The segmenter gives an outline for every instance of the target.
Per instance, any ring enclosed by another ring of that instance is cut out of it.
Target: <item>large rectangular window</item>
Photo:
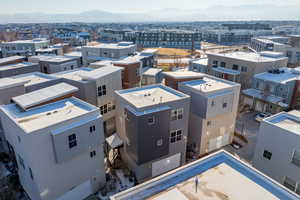
[[[182,130],[173,130],[175,131],[171,131],[170,138],[170,143],[174,143],[182,140]]]
[[[68,136],[69,146],[70,149],[76,146],[77,146],[77,141],[76,134],[72,134]]]
[[[103,86],[98,86],[98,96],[103,96],[107,94],[106,87],[106,85],[101,85]]]

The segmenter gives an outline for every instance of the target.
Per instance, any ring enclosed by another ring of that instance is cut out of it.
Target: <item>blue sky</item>
[[[33,12],[56,13],[76,13],[91,10],[101,10],[113,12],[145,12],[153,10],[168,8],[191,9],[204,8],[217,5],[226,5],[230,6],[241,5],[273,4],[278,5],[292,5],[299,4],[299,0],[1,0],[0,9],[0,14],[28,13]]]

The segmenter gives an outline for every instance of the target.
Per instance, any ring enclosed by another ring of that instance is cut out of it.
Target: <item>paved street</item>
[[[244,160],[251,163],[251,162],[253,158],[255,149],[256,141],[260,123],[256,122],[254,119],[257,112],[247,112],[249,113],[244,113],[240,115],[237,119],[236,124],[236,132],[239,133],[244,136],[248,140],[247,144],[240,139],[236,137],[235,138],[234,140],[239,142],[242,146],[242,148],[238,149],[238,150],[229,145],[224,148],[226,150],[230,152],[231,152],[239,157]]]

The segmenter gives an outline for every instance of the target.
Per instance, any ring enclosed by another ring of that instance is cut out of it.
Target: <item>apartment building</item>
[[[35,51],[38,49],[45,48],[49,46],[50,44],[49,40],[41,38],[36,38],[38,39],[28,40],[19,40],[10,42],[6,42],[0,43],[0,47],[2,50],[3,57],[7,57],[16,55],[21,56],[31,56],[35,55]]]
[[[19,63],[27,61],[25,60],[27,59],[23,56],[11,56],[9,57],[1,58],[0,61],[0,66],[4,66],[6,65]]]
[[[87,68],[81,68],[64,72],[56,73],[55,76],[62,79],[62,81],[74,86],[80,90],[74,94],[76,97],[100,108],[100,113],[102,116],[105,136],[109,136],[116,131],[115,122],[116,110],[115,112],[116,105],[114,91],[122,89],[122,68],[112,66],[108,66],[97,69]]]
[[[191,71],[179,71],[175,72],[163,72],[164,77],[165,85],[172,88],[176,90],[178,90],[178,85],[180,82],[184,82],[192,80],[201,79],[201,78],[206,75],[202,73],[199,73]]]
[[[31,200],[50,200],[57,199],[64,200],[75,199],[82,200],[99,190],[105,183],[105,177],[103,147],[104,140],[102,122],[102,118],[98,108],[73,97],[64,98],[72,94],[78,89],[74,87],[63,83],[57,85],[13,98],[14,103],[0,106],[0,115],[4,132],[9,145],[10,152],[15,155],[20,183]]]
[[[177,30],[163,30],[159,29],[161,30],[138,31],[133,32],[135,33],[128,35],[131,36],[127,38],[125,34],[125,39],[128,40],[135,42],[135,43],[138,47],[145,48],[161,47],[170,48],[194,49],[201,49],[201,45],[202,35],[200,32],[191,31]]]
[[[299,191],[300,183],[300,179],[299,175],[300,169],[300,146],[299,142],[300,124],[300,112],[295,110],[288,112],[282,112],[272,116],[262,121],[259,130],[255,152],[253,162],[254,167],[266,174],[272,178],[298,194],[300,194],[300,189]]]
[[[297,64],[299,64],[300,60],[300,35],[290,35],[288,36],[269,36],[254,38],[251,40],[250,47],[255,50],[258,51],[265,51],[265,50],[269,51],[280,52],[287,57],[288,57],[288,63],[292,65]]]
[[[162,83],[163,77],[163,70],[159,68],[143,68],[142,80],[141,83],[142,85],[146,85],[157,84]]]
[[[40,67],[38,64],[29,62],[24,62],[20,63],[12,64],[0,66],[0,78],[10,77],[13,76],[27,73],[36,72],[40,72]]]
[[[106,44],[104,43],[93,46],[83,46],[81,50],[82,50],[82,53],[84,66],[88,66],[89,64],[97,61],[108,60],[117,60],[128,56],[133,55],[136,50],[136,45],[135,45],[131,42],[120,42],[118,43],[112,43]]]
[[[11,103],[11,98],[17,96],[24,94],[25,94],[25,84],[29,81],[24,80],[8,78],[1,78],[0,81],[0,105],[7,104]]]
[[[251,87],[252,77],[256,74],[268,71],[268,70],[281,68],[282,67],[286,67],[287,65],[288,58],[283,56],[281,53],[271,52],[251,53],[253,52],[233,52],[229,53],[223,53],[225,54],[217,53],[207,53],[208,61],[208,73],[217,77],[232,81],[235,81],[241,83],[242,88],[247,88]]]
[[[74,57],[77,58],[78,66],[81,66],[79,67],[83,66],[83,62],[82,53],[79,51],[72,51],[74,52],[69,52],[64,54],[64,56],[70,57]]]
[[[138,200],[142,199],[153,200],[159,200],[163,199],[172,200],[217,200],[215,199],[246,200],[260,199],[269,200],[281,199],[288,200],[299,200],[299,196],[285,188],[272,179],[253,168],[250,165],[235,157],[225,151],[220,151],[198,160],[151,180],[124,191],[110,197],[111,200]]]
[[[116,66],[124,68],[123,72],[122,73],[122,85],[123,89],[124,89],[142,86],[141,85],[142,75],[142,69],[143,71],[142,64],[142,63],[140,59],[133,56],[134,57],[129,56],[121,60],[115,61],[112,62],[113,65]]]
[[[231,144],[234,136],[236,118],[237,114],[240,90],[240,84],[221,79],[207,75],[197,80],[179,83],[178,90],[190,96],[191,96],[191,101],[189,121],[189,130],[187,151],[196,156],[201,156],[211,152],[229,144]]]
[[[37,63],[40,65],[41,71],[42,72],[46,74],[50,74],[59,72],[64,71],[71,70],[75,69],[79,67],[78,64],[77,58],[73,57],[61,56],[48,56],[43,55],[39,56],[33,56],[28,59],[30,62]]]
[[[189,110],[190,102],[190,97],[178,91],[172,89],[163,85],[151,85],[139,88],[135,88],[124,90],[116,91],[116,116],[117,133],[119,137],[123,142],[123,146],[120,150],[122,159],[134,174],[139,182],[141,182],[164,173],[185,164],[186,152],[186,147],[188,131]]]
[[[252,83],[252,87],[242,91],[243,96],[244,94],[243,102],[248,105],[253,109],[260,112],[268,112],[274,114],[291,108],[295,108],[299,107],[300,94],[298,90],[299,90],[300,84],[299,77],[300,79],[300,68],[279,68],[281,69],[270,70],[267,72],[256,74],[253,78]]]

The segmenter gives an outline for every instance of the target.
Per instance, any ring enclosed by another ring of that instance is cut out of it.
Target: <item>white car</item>
[[[255,119],[257,122],[261,122],[263,119],[268,117],[272,115],[272,114],[264,112],[260,113],[259,112],[256,116],[255,114]]]

